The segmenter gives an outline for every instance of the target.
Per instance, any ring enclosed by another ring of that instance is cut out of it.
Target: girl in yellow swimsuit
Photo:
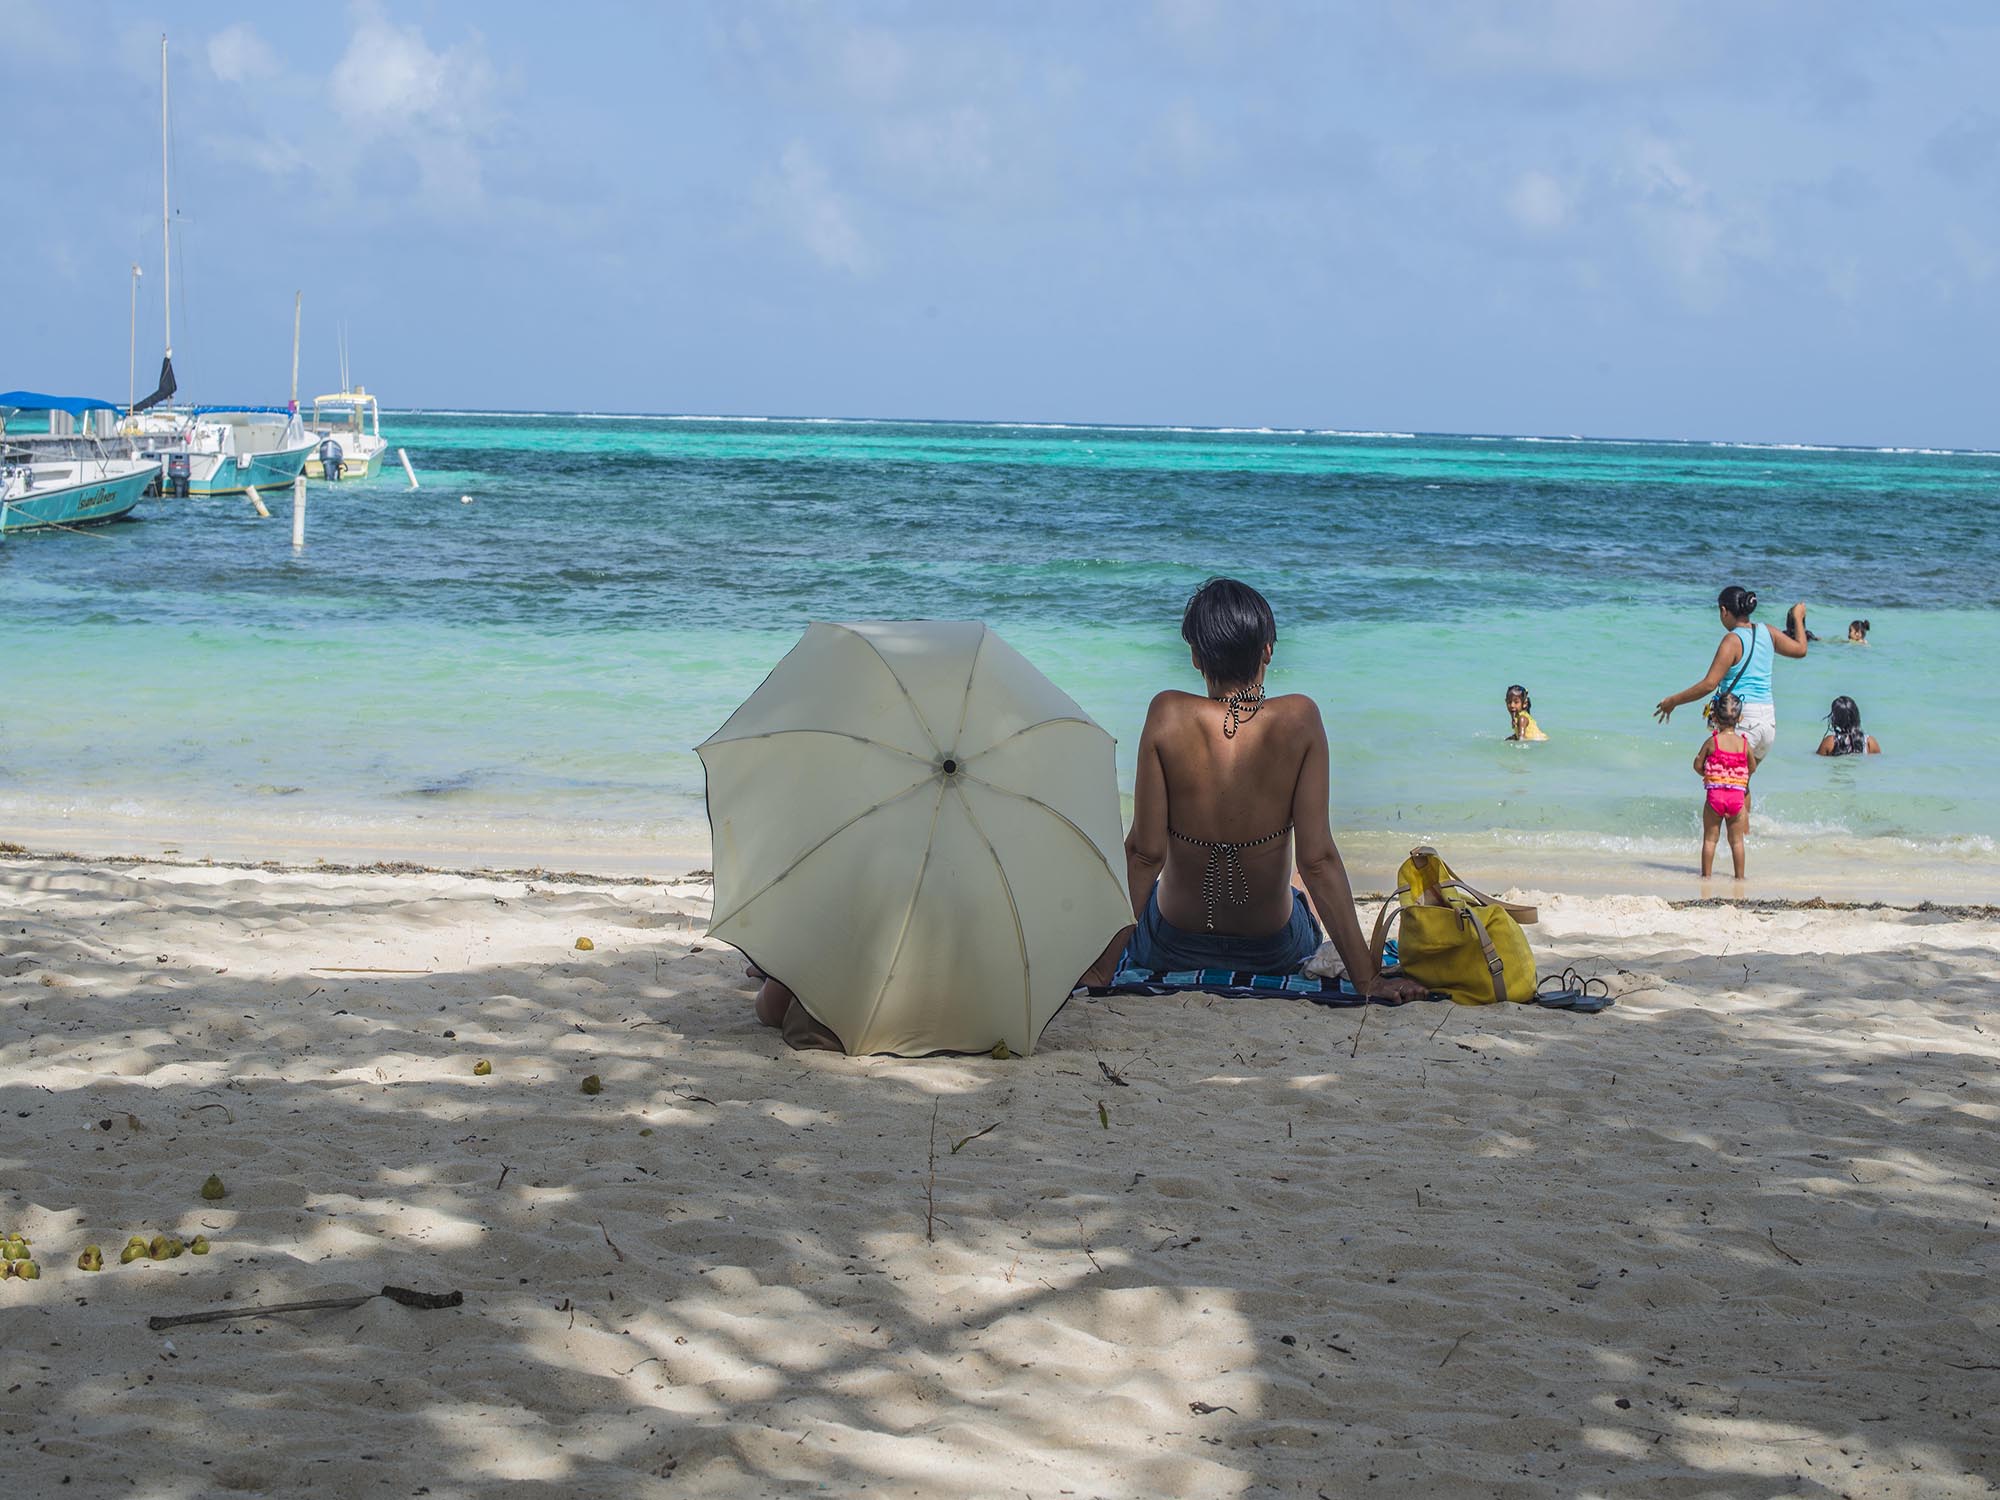
[[[1545,741],[1548,737],[1537,725],[1531,713],[1531,700],[1525,687],[1516,683],[1506,689],[1506,706],[1510,716],[1511,730],[1508,738],[1512,741]]]

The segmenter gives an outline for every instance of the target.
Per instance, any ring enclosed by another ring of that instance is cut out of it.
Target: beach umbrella
[[[991,1050],[998,1042],[1025,1055],[1085,970],[1133,917],[1122,877],[1122,834],[1111,737],[1017,652],[979,622],[908,621],[813,625],[760,686],[698,750],[706,770],[715,884],[713,932],[783,983],[853,1054]]]

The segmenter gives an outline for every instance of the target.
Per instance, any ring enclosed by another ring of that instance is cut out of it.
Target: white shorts
[[[1767,756],[1774,742],[1777,729],[1774,704],[1768,701],[1743,704],[1738,730],[1744,735],[1753,756],[1759,760]]]

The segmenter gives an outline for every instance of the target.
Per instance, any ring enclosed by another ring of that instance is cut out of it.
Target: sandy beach
[[[547,1494],[1981,1496],[2000,1481],[2000,1292],[1996,1292],[2000,918],[1989,912],[1677,908],[1655,897],[1549,897],[1536,939],[1543,966],[1603,975],[1620,1001],[1601,1016],[1424,1005],[1361,1011],[1199,998],[1072,1002],[1031,1059],[859,1060],[793,1052],[753,1022],[737,956],[702,940],[705,885],[0,860],[0,1228],[29,1235],[43,1277],[0,1283],[9,1490],[32,1495]],[[394,1303],[148,1332],[147,1316],[373,1291],[386,1283],[465,1295],[450,1311]],[[116,1265],[128,1235],[206,1234],[211,1255]],[[104,1246],[108,1270],[75,1269],[85,1243]]]

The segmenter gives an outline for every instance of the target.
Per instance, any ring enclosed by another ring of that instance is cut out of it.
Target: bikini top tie
[[[1240,907],[1248,903],[1247,877],[1240,857],[1241,851],[1269,844],[1290,834],[1294,825],[1288,822],[1283,828],[1271,834],[1252,840],[1233,842],[1193,838],[1169,827],[1168,832],[1172,838],[1209,851],[1202,878],[1206,931],[1215,931],[1215,915],[1218,898],[1226,899],[1230,906]]]

